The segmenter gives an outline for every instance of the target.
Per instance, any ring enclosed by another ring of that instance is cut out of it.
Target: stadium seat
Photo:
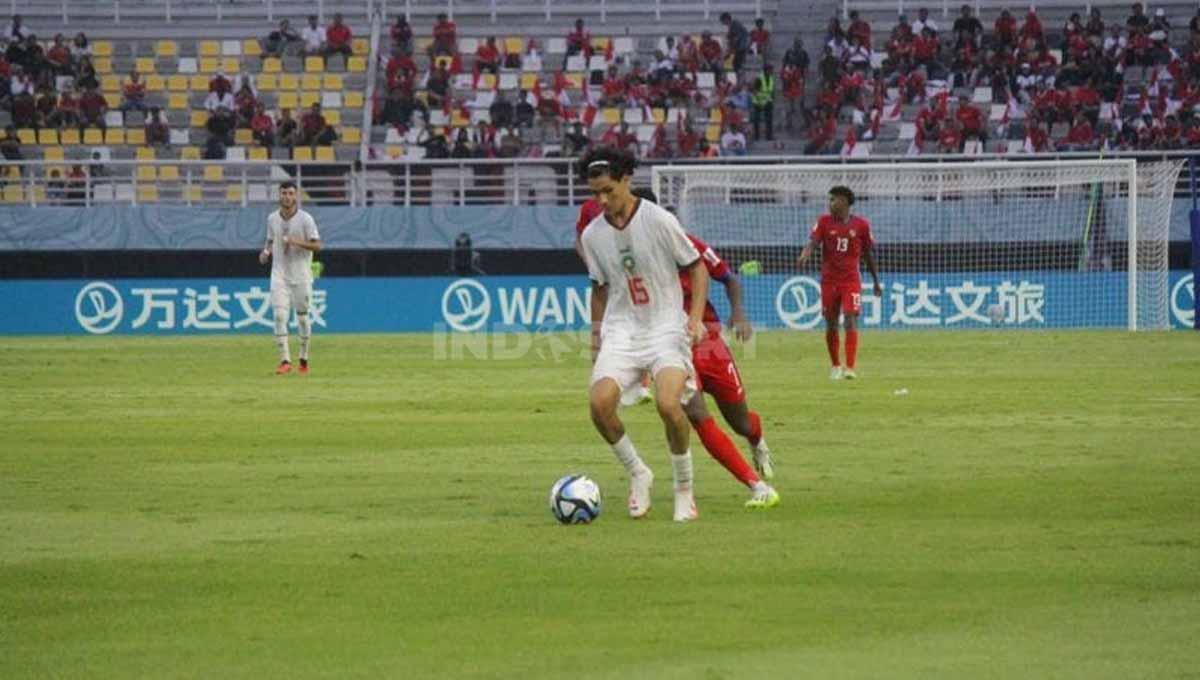
[[[327,109],[339,109],[343,106],[342,97],[342,93],[339,91],[331,92],[327,91],[322,93],[320,101],[322,108]]]
[[[199,147],[191,146],[187,146],[181,149],[180,156],[180,160],[200,160],[200,156],[201,156]]]
[[[141,127],[136,127],[134,128],[125,129],[125,144],[132,145],[140,146],[146,144],[145,129]]]
[[[214,57],[220,55],[220,44],[218,41],[204,40],[199,43],[198,55],[202,57]]]
[[[478,85],[482,89],[491,90],[495,88],[497,84],[497,79],[495,75],[490,73],[482,73]]]
[[[269,160],[269,154],[267,149],[263,147],[251,147],[249,155],[249,159],[252,161],[264,161]]]
[[[17,135],[19,140],[22,145],[33,145],[37,143],[37,131],[31,128],[21,128],[17,130]]]
[[[240,73],[240,60],[236,57],[225,57],[220,60],[221,68],[225,73],[230,75]]]
[[[347,61],[347,65],[346,70],[353,73],[362,73],[366,71],[366,62],[364,58],[359,56],[352,56]]]
[[[139,184],[137,188],[137,203],[156,203],[159,199],[159,191],[157,186],[153,185],[141,185]],[[154,171],[152,166],[147,168],[139,168],[139,172],[144,169]]]
[[[664,124],[666,121],[666,111],[662,108],[655,108],[651,110],[652,116],[652,122],[656,124]]]
[[[525,41],[520,37],[511,37],[511,36],[504,39],[502,47],[505,54],[524,54]]]
[[[339,91],[344,89],[343,79],[340,74],[332,74],[328,73],[323,75],[321,89]]]
[[[517,74],[509,72],[502,72],[499,79],[498,89],[507,91],[516,90],[519,83]],[[533,74],[521,74],[524,75],[535,75]]]
[[[79,130],[74,127],[62,129],[60,137],[61,143],[65,146],[75,146],[81,144],[81,138]]]
[[[284,73],[279,76],[279,90],[292,91],[299,89],[299,77],[295,74]]]
[[[112,63],[111,59],[106,57],[93,58],[93,65],[97,74],[109,74],[113,72]]]
[[[162,166],[158,168],[158,177],[160,182],[178,182],[180,178],[179,166],[169,165],[167,166]]]
[[[190,144],[190,130],[186,129],[171,129],[169,132],[169,143],[173,146],[186,146]]]
[[[208,83],[210,79],[208,75],[201,74],[191,75],[189,82],[189,87],[192,91],[200,93],[206,93],[208,90]]]
[[[624,110],[622,116],[622,121],[630,125],[639,125],[643,123],[644,117],[644,111],[639,107],[631,107]]]
[[[189,109],[189,97],[186,93],[180,92],[174,92],[169,95],[168,102],[168,109],[173,110]]]
[[[25,202],[24,192],[20,184],[7,184],[3,190],[3,203],[16,204]]]
[[[706,127],[705,138],[711,143],[715,143],[719,142],[721,131],[720,125],[713,124]]]
[[[617,125],[620,121],[621,114],[619,109],[611,107],[607,107],[601,110],[601,119],[605,124],[612,125]]]
[[[710,110],[708,119],[710,123],[714,123],[718,124],[723,122],[723,109],[715,107]]]
[[[368,39],[364,38],[352,38],[352,51],[353,55],[362,56],[368,55],[370,50],[370,43]]]
[[[198,70],[197,59],[190,57],[179,58],[177,65],[177,72],[183,74],[195,74]]]
[[[364,100],[362,91],[358,90],[351,90],[344,93],[343,106],[347,108],[362,108]]]
[[[405,154],[404,146],[388,145],[385,150],[386,157],[393,160],[402,158]]]
[[[247,194],[247,201],[255,203],[262,203],[270,201],[270,197],[267,188],[263,183],[255,183],[249,184]]]
[[[178,55],[178,46],[176,42],[172,40],[161,40],[156,43],[155,52],[158,57],[174,57]]]
[[[309,91],[305,91],[300,93],[299,97],[300,107],[306,109],[310,108],[315,103],[319,103],[321,95],[320,92]]]
[[[626,55],[635,52],[635,47],[633,37],[618,37],[613,42],[613,52],[617,55]]]
[[[313,152],[310,147],[302,146],[293,147],[292,160],[300,162],[313,160]]]
[[[282,63],[280,59],[275,57],[268,57],[262,60],[262,73],[278,73],[282,72]]]
[[[175,74],[177,75],[170,75],[167,80],[167,89],[172,92],[184,92],[188,91],[188,80],[187,76]]]
[[[260,92],[268,92],[276,90],[278,86],[277,78],[275,74],[260,74],[257,79],[257,86]]]
[[[65,157],[64,149],[60,146],[50,146],[43,149],[43,156],[44,160],[52,162],[57,161],[63,161]]]
[[[469,55],[475,53],[481,41],[475,38],[465,37],[459,37],[457,40],[457,46],[460,53]],[[499,47],[503,50],[503,44]]]
[[[117,93],[122,91],[122,85],[120,77],[113,75],[105,75],[100,77],[101,85],[101,91],[105,93]]]
[[[240,204],[242,200],[242,190],[240,185],[229,185],[226,189],[226,193],[225,198],[227,202]]]
[[[135,59],[135,69],[141,73],[148,75],[156,72],[156,59],[149,57],[139,57]]]
[[[152,147],[143,147],[138,148],[136,151],[136,159],[139,161],[151,161],[156,159],[156,150]]]
[[[350,144],[359,144],[361,141],[361,130],[357,127],[346,127],[341,129],[340,138],[343,143]]]
[[[56,146],[59,144],[58,131],[54,129],[43,128],[37,131],[37,144],[44,146]]]
[[[242,43],[242,54],[246,56],[257,57],[262,55],[261,45],[257,39],[245,39]]]
[[[237,40],[223,40],[221,43],[221,54],[224,56],[241,56],[243,52],[243,45],[241,41]]]
[[[323,162],[333,162],[336,160],[334,150],[332,146],[318,146],[315,150],[315,160]]]
[[[457,128],[466,126],[471,122],[461,114],[461,108],[457,107],[452,110],[451,117],[451,126]]]
[[[565,70],[568,72],[581,72],[587,70],[587,61],[580,53],[567,58],[565,66]]]
[[[207,74],[215,73],[220,67],[219,60],[215,57],[203,57],[199,59],[199,64],[198,69],[200,73]]]
[[[278,101],[278,106],[281,108],[295,109],[298,105],[298,98],[296,92],[287,91],[279,92]]]
[[[606,71],[608,66],[608,62],[602,54],[593,54],[591,58],[588,61],[588,71]]]
[[[201,186],[194,185],[183,188],[183,199],[188,203],[199,203],[203,202],[203,190]]]
[[[325,66],[324,58],[318,56],[307,56],[304,61],[304,71],[307,73],[323,73]]]
[[[239,128],[235,130],[235,143],[239,145],[248,145],[253,143],[252,131],[247,128]]]
[[[217,165],[205,165],[203,171],[203,178],[205,182],[218,182],[224,180],[223,166]]]
[[[110,145],[114,146],[125,145],[125,131],[123,128],[113,127],[109,127],[104,134],[104,143]]]
[[[207,111],[203,110],[193,110],[190,114],[190,118],[189,127],[200,128],[204,127],[207,122],[209,115]]]
[[[161,92],[166,90],[166,80],[163,76],[155,74],[149,74],[145,79],[147,91],[154,92]]]
[[[566,42],[565,38],[550,38],[546,43],[546,53],[553,55],[566,54]]]
[[[327,123],[331,126],[337,126],[341,124],[341,114],[340,110],[335,109],[333,110],[322,111]]]
[[[580,89],[584,88],[584,76],[580,73],[567,73],[565,76],[571,88]]]
[[[98,57],[111,57],[113,54],[113,46],[112,42],[107,40],[101,41],[98,40],[91,43],[93,56]]]
[[[321,78],[320,74],[310,73],[305,73],[301,78],[301,89],[308,91],[321,90]]]
[[[109,113],[115,113],[120,114],[119,110],[122,102],[122,98],[120,94],[116,93],[106,93],[103,95],[109,109],[118,109],[115,111],[110,110]]]
[[[145,181],[152,182],[157,180],[157,172],[155,166],[151,165],[141,165],[137,167],[136,177],[140,181]]]
[[[227,147],[225,160],[236,162],[244,162],[246,159],[245,147],[238,145],[238,146]]]

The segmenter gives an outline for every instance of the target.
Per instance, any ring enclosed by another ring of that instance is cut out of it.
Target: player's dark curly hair
[[[577,167],[579,175],[585,180],[607,174],[612,180],[619,180],[626,176],[631,176],[637,164],[637,159],[630,153],[610,146],[601,146],[590,149],[580,160]]]
[[[831,196],[843,196],[847,201],[847,205],[853,205],[855,201],[855,196],[852,190],[846,186],[839,185],[830,189],[829,194]]]
[[[635,187],[631,189],[631,194],[637,197],[654,203],[658,203],[658,199],[657,196],[653,190],[647,187]]]

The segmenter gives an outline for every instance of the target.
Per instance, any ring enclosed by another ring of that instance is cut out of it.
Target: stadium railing
[[[427,160],[405,163],[390,161],[347,162],[231,161],[158,161],[110,160],[101,164],[46,161],[8,161],[0,163],[0,207],[9,206],[187,205],[244,206],[275,202],[280,181],[293,180],[302,190],[306,200],[321,204],[359,206],[376,205],[573,205],[588,197],[588,188],[573,171],[574,159],[567,158]],[[838,156],[759,156],[721,159],[717,162],[733,164],[810,163],[851,165],[863,163],[924,162],[933,164],[971,160],[986,160],[1096,158],[1094,153],[1057,153],[1016,156],[995,154],[967,157],[961,155],[885,156],[851,159]],[[1106,156],[1156,160],[1193,157],[1196,152],[1113,153]],[[634,183],[648,185],[652,163],[648,161],[635,172]],[[70,164],[89,169],[86,176],[74,181],[64,175]],[[704,164],[712,161],[682,159],[656,162],[665,165]],[[1176,195],[1187,196],[1187,173],[1182,174]],[[48,177],[53,170],[60,176]]]
[[[939,8],[942,18],[956,17],[963,4],[972,7],[975,17],[983,14],[994,19],[1003,9],[1009,9],[1019,23],[1028,8],[1036,8],[1041,15],[1043,10],[1052,10],[1057,13],[1077,11],[1084,15],[1092,8],[1099,8],[1109,16],[1108,10],[1128,12],[1133,0],[1040,0],[1023,4],[1009,2],[1005,0],[943,0],[938,1],[916,0],[842,0],[842,16],[847,17],[850,10],[878,13],[888,10],[894,11],[896,15],[909,13],[911,21],[919,8],[929,9],[935,13]],[[1189,0],[1160,0],[1152,4],[1154,8],[1164,7],[1171,18],[1181,19],[1190,16],[1195,4]],[[1061,27],[1057,25],[1045,25],[1047,30],[1056,31]],[[985,22],[985,29],[990,30],[991,26]]]

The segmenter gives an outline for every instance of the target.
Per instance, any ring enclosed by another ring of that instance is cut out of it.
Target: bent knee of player
[[[674,421],[687,417],[684,409],[683,400],[685,384],[687,376],[682,369],[672,367],[661,370],[655,377],[655,393],[657,410],[664,421]]]
[[[694,424],[698,424],[710,417],[704,400],[703,393],[699,390],[695,390],[691,398],[683,407],[687,418]]]
[[[604,378],[593,384],[589,391],[589,407],[592,419],[598,424],[602,422],[608,422],[615,418],[620,396],[620,388],[616,381],[610,378]]]

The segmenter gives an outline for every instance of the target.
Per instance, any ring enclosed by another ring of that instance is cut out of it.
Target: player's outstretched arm
[[[873,254],[873,247],[868,247],[864,252],[864,258],[874,283],[873,287],[874,293],[877,297],[882,296],[882,289],[879,278],[877,266]]]
[[[697,258],[688,268],[692,294],[689,311],[688,328],[693,344],[699,343],[704,339],[705,331],[703,324],[703,317],[708,298],[709,276],[707,270],[701,258]]]
[[[259,253],[258,257],[260,264],[266,264],[269,260],[271,256],[271,252],[272,240],[268,238],[265,242],[263,249]]]
[[[591,352],[592,360],[594,364],[599,352],[602,326],[602,321],[607,303],[608,287],[593,281],[591,289]]]
[[[743,294],[740,279],[731,272],[723,282],[731,310],[729,324],[733,329],[738,340],[744,342],[750,340],[753,332],[751,325],[748,321],[743,303]]]

